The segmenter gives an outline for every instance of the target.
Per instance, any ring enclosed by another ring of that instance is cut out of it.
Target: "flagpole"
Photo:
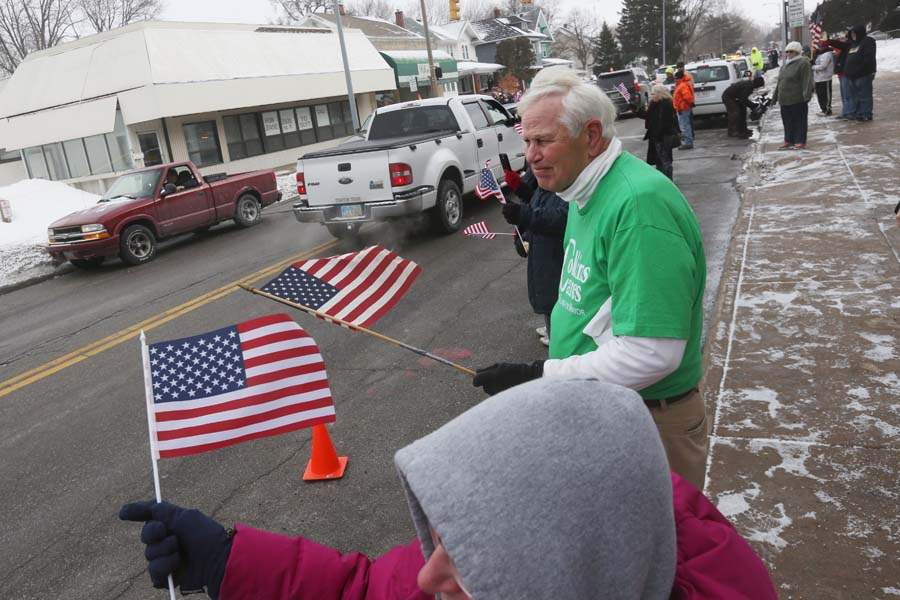
[[[362,333],[368,334],[381,340],[406,349],[418,354],[451,367],[471,376],[475,376],[475,371],[416,347],[366,328],[330,315],[325,314],[306,306],[280,297],[250,286],[240,283],[240,287],[250,292],[303,311],[309,314]]]
[[[154,433],[152,410],[153,406],[153,395],[149,351],[146,341],[145,333],[141,329],[140,336],[143,368],[144,386],[151,456],[152,470],[154,483],[155,497],[157,502],[161,502],[161,491],[159,474],[157,461],[159,457],[156,437]],[[168,577],[168,587],[170,595],[170,600],[176,600],[174,581],[171,573]]]

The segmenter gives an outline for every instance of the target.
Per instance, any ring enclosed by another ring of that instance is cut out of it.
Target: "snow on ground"
[[[12,214],[12,223],[0,222],[0,288],[26,278],[53,272],[55,267],[45,249],[48,225],[60,217],[87,207],[97,202],[99,196],[82,191],[59,182],[31,179],[0,188],[0,197],[9,201]]]
[[[282,201],[292,201],[297,194],[296,175],[295,170],[288,171],[279,171],[276,175],[277,188],[282,192],[283,196]]]
[[[900,39],[877,41],[876,53],[877,57],[877,69],[880,71],[887,71],[900,72]]]

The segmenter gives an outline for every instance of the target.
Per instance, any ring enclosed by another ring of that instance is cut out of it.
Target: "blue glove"
[[[183,594],[205,590],[213,600],[217,600],[232,542],[231,534],[221,525],[196,509],[188,510],[166,502],[144,501],[126,504],[120,509],[119,518],[126,521],[144,522],[140,539],[146,545],[145,556],[149,563],[148,569],[154,588],[164,588],[168,586],[167,577],[171,574]]]

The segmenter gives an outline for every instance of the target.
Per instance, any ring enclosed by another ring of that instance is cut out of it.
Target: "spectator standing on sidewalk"
[[[757,75],[751,80],[743,79],[729,86],[722,95],[722,100],[726,108],[728,121],[728,137],[748,138],[752,136],[752,132],[747,128],[747,110],[749,103],[749,98],[753,91],[763,86],[765,82],[762,75]]]
[[[520,254],[527,258],[527,287],[529,301],[535,313],[544,316],[545,327],[538,330],[542,343],[548,346],[551,333],[550,315],[557,299],[563,260],[563,235],[566,227],[568,204],[554,193],[540,188],[530,168],[521,176],[513,170],[504,170],[505,180],[510,188],[524,203],[509,201],[501,207],[507,223],[517,226],[525,240],[519,240],[514,235],[514,243],[527,240],[529,244],[527,253],[516,246]]]
[[[849,49],[853,46],[850,40],[851,30],[848,30],[843,38],[835,38],[823,41],[824,43],[831,47],[836,55],[834,59],[834,72],[839,78],[839,86],[842,104],[841,114],[836,118],[841,119],[852,118],[856,111],[856,104],[852,89],[850,84],[850,80],[845,76],[844,71]]]
[[[776,88],[773,97],[773,101],[777,101],[781,106],[781,115],[784,127],[784,142],[778,149],[806,149],[808,122],[808,104],[812,96],[814,86],[811,66],[809,60],[802,55],[802,45],[795,41],[787,45],[785,62],[780,71]]]
[[[772,69],[779,67],[779,54],[777,48],[771,47],[768,52],[768,56],[769,68]]]
[[[437,593],[443,600],[572,599],[602,598],[669,600],[777,599],[775,588],[763,563],[732,525],[701,492],[667,469],[664,450],[636,393],[621,387],[587,380],[535,381],[482,402],[430,434],[399,450],[394,458],[418,539],[394,548],[375,560],[355,552],[344,554],[303,537],[289,537],[237,524],[232,532],[199,511],[151,501],[125,504],[119,518],[144,523],[141,535],[152,585],[164,588],[170,572],[182,590],[206,591],[212,599],[244,600],[432,600]]]
[[[821,113],[826,116],[831,116],[832,112],[832,79],[834,71],[834,59],[832,51],[828,45],[822,44],[816,49],[815,59],[812,67],[814,76],[815,90]]]
[[[847,117],[859,121],[871,121],[873,117],[873,82],[876,71],[876,45],[875,40],[867,35],[865,25],[860,25],[852,28],[851,35],[852,46],[848,51],[844,70],[845,76],[849,78],[849,82],[855,101],[855,113]]]
[[[765,62],[761,53],[757,47],[753,47],[751,51],[750,58],[751,65],[753,69],[757,73],[762,73],[765,69]]]
[[[572,70],[547,68],[539,72],[519,106],[523,125],[527,159],[541,188],[556,192],[570,207],[565,235],[564,261],[558,299],[551,316],[550,360],[527,363],[498,363],[478,371],[472,383],[491,395],[523,382],[542,377],[592,378],[638,390],[658,429],[672,470],[702,488],[708,448],[708,427],[704,399],[697,387],[702,374],[701,341],[706,264],[700,229],[695,214],[677,187],[659,172],[627,152],[615,134],[616,107],[598,87],[584,82]]]
[[[682,143],[679,150],[688,150],[693,148],[694,137],[692,111],[695,101],[692,79],[686,78],[686,73],[682,68],[675,73],[676,83],[675,91],[673,97],[673,105],[677,114],[677,118],[682,137]]]
[[[653,165],[671,180],[673,179],[673,148],[680,144],[679,136],[680,132],[671,96],[665,86],[657,84],[651,87],[650,102],[647,108],[639,107],[636,114],[645,120],[645,133],[644,138],[648,143],[646,163]]]

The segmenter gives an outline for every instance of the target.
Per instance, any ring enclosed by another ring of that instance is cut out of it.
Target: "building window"
[[[279,151],[285,149],[285,147],[277,109],[261,113],[264,137],[265,150],[267,153]]]
[[[194,123],[187,123],[182,126],[184,134],[189,158],[196,166],[201,167],[222,163],[222,159],[215,120]]]
[[[263,154],[263,147],[255,114],[244,114],[223,117],[230,158],[236,160]]]
[[[138,141],[143,158],[144,166],[148,167],[162,164],[163,160],[157,133],[158,132],[152,131],[151,132],[141,133],[138,134]]]
[[[50,178],[53,180],[69,179],[69,173],[62,147],[62,143],[56,143],[45,145],[42,147],[47,165],[49,170]]]
[[[24,156],[28,173],[30,178],[41,179],[49,179],[49,174],[43,154],[42,148],[39,146],[24,149]]]
[[[70,177],[76,178],[90,175],[90,165],[89,165],[83,139],[78,139],[70,140],[63,142],[63,148],[68,164],[70,173]]]
[[[112,171],[112,166],[110,160],[105,138],[102,134],[84,138],[84,143],[90,167],[91,173],[95,175],[105,173]]]
[[[0,164],[17,161],[21,160],[21,155],[18,150],[10,151],[4,149],[0,149]]]
[[[108,149],[109,149],[112,166],[114,171],[126,171],[132,169],[134,165],[130,144],[122,115],[120,111],[116,112],[114,131],[105,135]]]

